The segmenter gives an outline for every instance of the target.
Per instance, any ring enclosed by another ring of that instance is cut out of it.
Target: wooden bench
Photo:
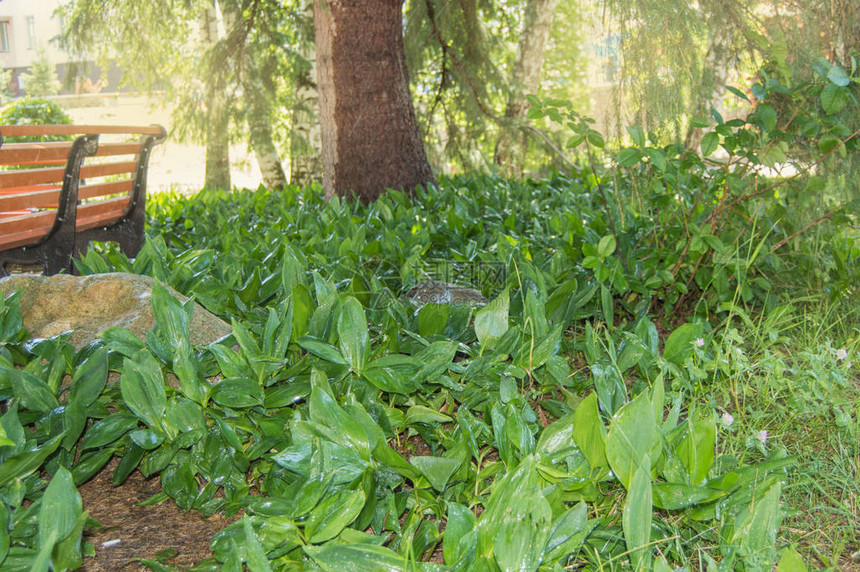
[[[83,254],[92,241],[116,242],[127,256],[135,256],[144,243],[146,176],[149,157],[153,146],[164,141],[167,132],[160,126],[0,125],[0,167],[0,206],[0,276],[8,275],[7,265],[41,265],[46,275],[74,271],[72,257]],[[38,137],[67,140],[40,142],[8,142],[27,138],[31,140]]]

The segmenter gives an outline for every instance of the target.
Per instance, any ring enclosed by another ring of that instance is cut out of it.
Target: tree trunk
[[[326,197],[355,195],[364,202],[375,200],[388,188],[409,191],[434,180],[418,129],[409,88],[403,41],[402,8],[403,0],[315,0],[315,31],[323,152],[324,185]]]
[[[291,153],[291,183],[301,186],[305,186],[313,182],[322,180],[321,137],[319,118],[319,100],[316,79],[316,52],[314,44],[314,31],[313,0],[308,0],[304,10],[299,51],[302,65],[295,77],[295,90],[290,147]]]
[[[506,176],[521,176],[524,169],[527,137],[518,125],[526,116],[528,105],[526,95],[535,93],[539,87],[541,70],[546,46],[552,26],[553,17],[558,0],[528,0],[525,9],[523,30],[519,42],[505,114],[494,157],[495,163]]]
[[[249,46],[245,46],[243,56],[242,84],[245,101],[248,109],[247,119],[250,135],[250,145],[255,154],[265,186],[271,189],[282,188],[287,185],[286,175],[282,166],[279,154],[273,140],[271,126],[271,108],[269,94],[259,74],[259,70],[250,51]]]
[[[226,92],[226,87],[223,74],[211,74],[207,77],[206,88],[206,148],[204,189],[223,189],[228,190],[232,189],[229,155],[229,102]],[[210,47],[217,43],[221,33],[219,29],[220,15],[214,3],[204,13],[203,29],[204,35]]]

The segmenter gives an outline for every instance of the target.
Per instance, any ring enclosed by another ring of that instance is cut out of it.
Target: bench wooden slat
[[[0,220],[0,248],[7,249],[28,244],[34,242],[49,232],[53,225],[56,215],[56,210],[48,210]],[[29,242],[18,242],[28,237]]]
[[[29,208],[45,209],[58,207],[61,190],[61,186],[52,186],[4,196],[0,194],[0,216],[10,211],[17,211]],[[78,194],[79,200],[83,200],[130,192],[133,187],[133,179],[81,186]]]
[[[77,211],[76,230],[81,231],[108,225],[120,219],[128,207],[130,197],[127,196],[118,198],[84,204],[78,207]]]
[[[57,164],[65,165],[72,142],[60,142],[56,143],[10,144],[0,147],[0,165],[28,165]],[[96,157],[128,155],[136,155],[140,150],[140,142],[132,142],[128,143],[100,143]]]
[[[6,171],[0,172],[0,189],[17,187],[29,184],[45,184],[58,183],[63,180],[65,168],[45,168],[19,171]],[[82,166],[80,173],[82,178],[90,178],[124,174],[136,172],[137,161],[126,161]]]
[[[4,137],[29,136],[59,136],[89,134],[125,134],[158,135],[163,134],[163,128],[159,126],[124,126],[102,125],[7,125],[0,127],[0,134]]]

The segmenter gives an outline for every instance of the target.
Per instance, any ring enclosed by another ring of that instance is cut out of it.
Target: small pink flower
[[[840,349],[836,351],[836,360],[841,361],[847,358],[848,354],[846,350],[841,348]]]
[[[730,413],[726,412],[724,412],[721,417],[721,421],[724,426],[729,427],[733,424],[734,420],[734,418]]]
[[[757,433],[755,437],[763,444],[765,444],[768,438],[769,434],[770,433],[766,430],[762,430]]]
[[[702,338],[697,338],[694,343],[695,343],[696,347],[700,347],[698,348],[704,347],[705,343],[704,339]]]

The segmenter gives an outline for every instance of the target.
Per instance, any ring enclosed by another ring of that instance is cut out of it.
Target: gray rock
[[[17,290],[23,290],[20,302],[24,326],[32,337],[45,338],[72,331],[70,342],[79,348],[96,339],[98,334],[111,327],[123,327],[142,339],[156,325],[151,304],[151,294],[154,278],[126,273],[109,273],[86,276],[55,275],[49,276],[25,274],[9,276],[0,280],[0,294],[5,296]],[[191,342],[195,345],[207,345],[227,335],[232,331],[231,326],[196,304],[191,321]],[[189,299],[170,289],[171,293],[183,303]]]
[[[417,304],[421,305],[430,303],[439,304],[459,304],[463,303],[486,304],[488,301],[479,291],[471,288],[439,281],[427,281],[413,287],[406,292],[405,296]]]

